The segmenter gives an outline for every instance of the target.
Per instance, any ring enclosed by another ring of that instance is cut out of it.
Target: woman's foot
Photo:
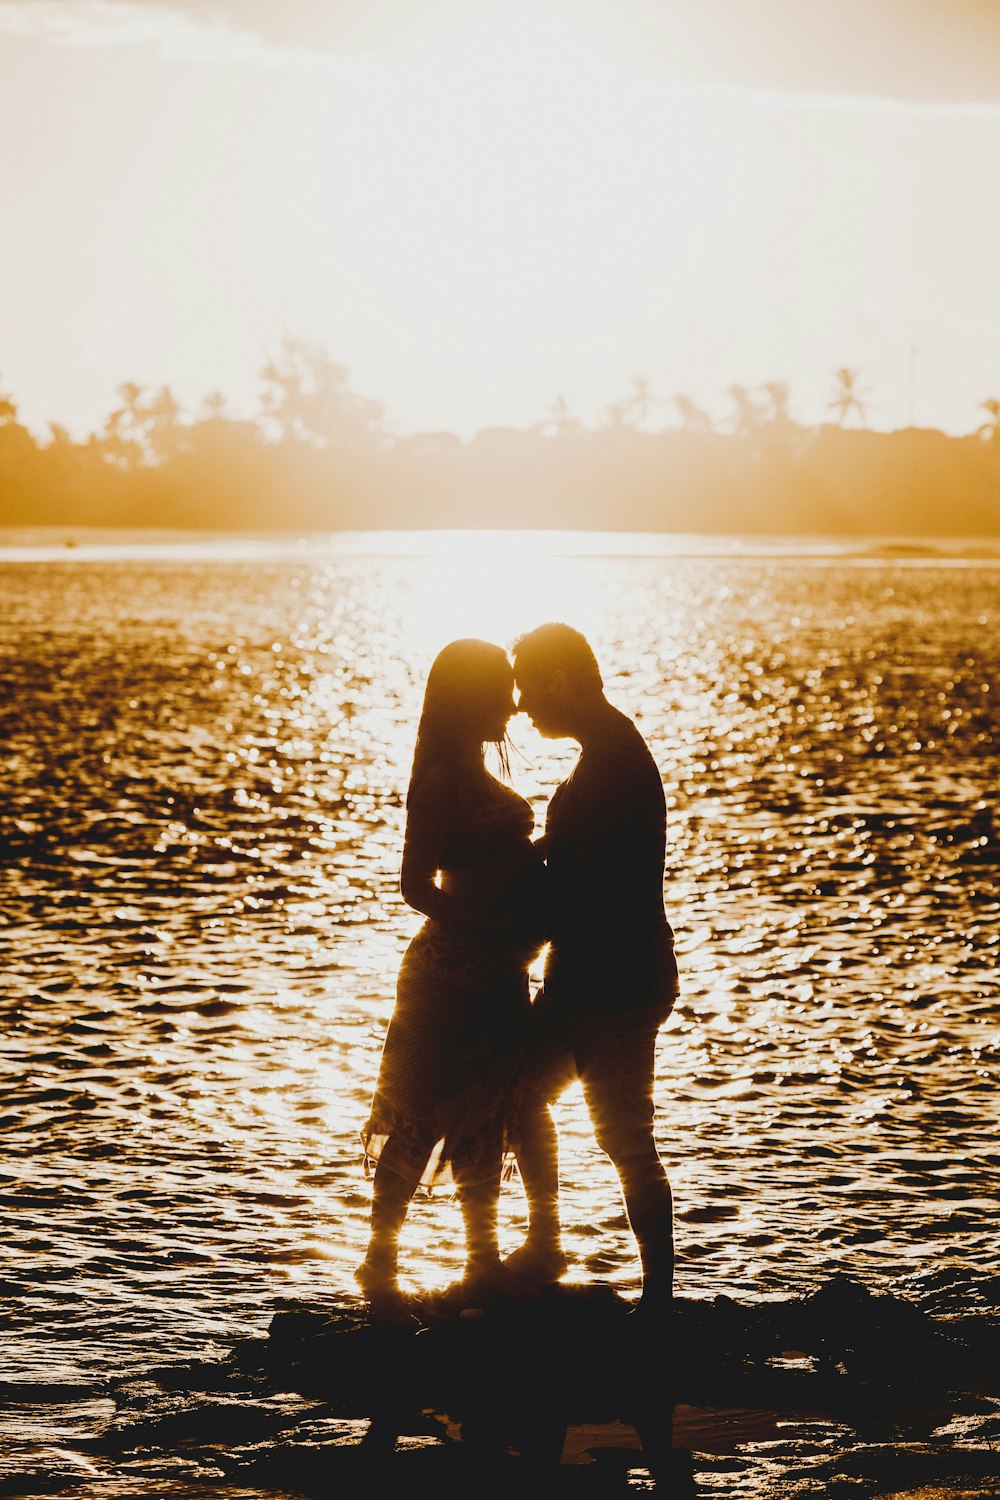
[[[366,1296],[392,1291],[399,1292],[396,1264],[391,1260],[369,1253],[354,1272],[354,1278]]]
[[[467,1262],[462,1279],[459,1285],[462,1298],[467,1302],[471,1299],[492,1300],[505,1291],[509,1285],[509,1280],[500,1258],[496,1256],[487,1258],[474,1258]]]
[[[558,1244],[533,1245],[529,1240],[509,1255],[503,1262],[504,1271],[519,1282],[541,1286],[559,1281],[568,1269],[568,1259]]]
[[[379,1323],[416,1328],[421,1322],[413,1312],[406,1294],[401,1291],[395,1270],[390,1264],[367,1257],[354,1272],[355,1279],[364,1294],[373,1315]]]

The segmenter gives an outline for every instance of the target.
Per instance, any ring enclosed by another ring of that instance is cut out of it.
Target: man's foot
[[[504,1271],[519,1282],[541,1286],[557,1282],[568,1270],[568,1260],[559,1245],[534,1246],[527,1242],[503,1260]]]
[[[673,1297],[670,1292],[657,1289],[644,1288],[642,1294],[627,1315],[634,1325],[640,1325],[645,1329],[655,1332],[659,1335],[668,1335],[672,1330],[675,1312]]]

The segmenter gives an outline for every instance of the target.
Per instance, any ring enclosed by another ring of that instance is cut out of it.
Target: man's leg
[[[621,1157],[615,1164],[622,1188],[628,1217],[638,1247],[643,1273],[641,1305],[647,1308],[668,1310],[672,1299],[674,1268],[673,1206],[670,1184],[654,1145],[651,1141],[646,1151]]]
[[[660,1010],[642,1010],[592,1019],[581,1034],[578,1059],[587,1104],[598,1143],[614,1164],[622,1189],[626,1210],[640,1256],[643,1275],[642,1306],[667,1310],[672,1299],[674,1264],[673,1207],[671,1186],[655,1146],[653,1087],[656,1039],[663,1018]]]

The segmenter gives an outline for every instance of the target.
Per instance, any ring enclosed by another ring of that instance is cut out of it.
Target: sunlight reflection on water
[[[1000,780],[991,697],[1000,664],[993,566],[815,556],[685,555],[632,538],[601,546],[515,533],[411,539],[370,537],[267,554],[128,554],[2,565],[9,771],[1,792],[9,987],[4,1001],[9,1157],[4,1190],[20,1211],[8,1248],[24,1298],[24,1367],[44,1354],[28,1334],[37,1319],[67,1317],[66,1288],[95,1325],[109,1306],[129,1305],[126,1342],[147,1350],[174,1306],[169,1337],[194,1342],[266,1321],[275,1292],[349,1288],[364,1245],[369,1197],[358,1148],[400,956],[419,920],[397,893],[405,782],[427,666],[446,639],[475,634],[503,643],[546,618],[568,618],[594,641],[612,699],[636,717],[660,762],[668,801],[667,906],[677,931],[684,994],[661,1039],[658,1062],[659,1136],[678,1197],[679,1286],[687,1296],[804,1290],[837,1266],[897,1288],[922,1246],[928,1275],[958,1261],[970,1275],[990,1268],[994,1243],[985,1194],[995,1163],[996,788]],[[612,1171],[595,1148],[578,1089],[560,1103],[567,1247],[578,1279],[599,1276],[631,1291],[637,1273]],[[438,1195],[415,1206],[403,1245],[410,1285],[450,1281],[462,1261],[456,1207]],[[575,759],[571,744],[543,742],[518,718],[512,774],[542,823],[547,796]],[[524,1216],[517,1182],[504,1188],[503,1242],[516,1245]]]

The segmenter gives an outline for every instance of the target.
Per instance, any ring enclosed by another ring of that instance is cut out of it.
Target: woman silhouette
[[[507,723],[515,711],[513,670],[502,647],[464,638],[446,645],[434,660],[427,680],[408,789],[400,888],[404,901],[427,918],[406,949],[398,975],[395,1005],[384,1042],[370,1116],[361,1133],[367,1162],[375,1162],[369,1246],[355,1277],[378,1315],[406,1314],[397,1279],[397,1241],[417,1186],[453,1178],[461,1207],[466,1239],[465,1285],[470,1293],[489,1286],[501,1273],[497,1233],[498,1198],[514,1078],[523,1050],[530,1009],[527,970],[545,942],[543,908],[544,861],[532,841],[533,815],[529,804],[485,768],[485,745],[496,745],[507,776]]]

